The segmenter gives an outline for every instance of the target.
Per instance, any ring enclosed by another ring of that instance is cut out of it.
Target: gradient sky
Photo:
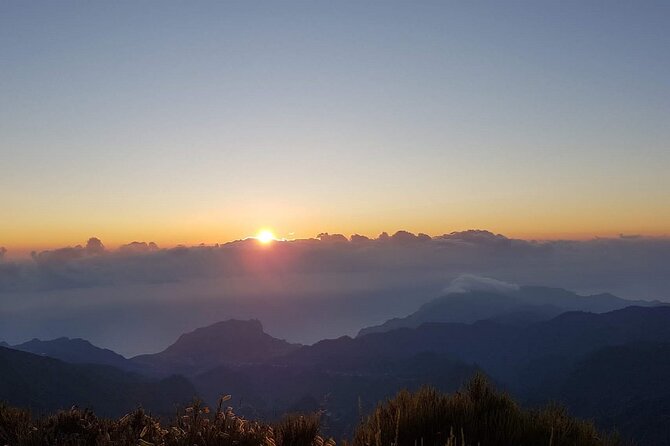
[[[322,231],[371,234],[400,229],[437,234],[470,228],[483,228],[513,236],[547,238],[626,234],[668,235],[670,227],[670,2],[612,1],[520,2],[325,2],[44,2],[4,1],[0,3],[0,245],[16,251],[81,243],[94,234],[110,246],[134,240],[153,240],[161,244],[219,242],[251,235],[266,226],[281,236],[310,237]]]

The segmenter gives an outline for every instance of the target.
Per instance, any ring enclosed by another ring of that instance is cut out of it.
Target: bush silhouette
[[[571,418],[562,408],[551,406],[537,410],[523,410],[507,395],[495,391],[483,375],[477,375],[458,393],[447,395],[427,387],[413,393],[402,391],[393,398],[379,405],[372,414],[363,420],[354,434],[352,446],[576,446],[613,446],[622,444],[616,437],[599,433],[591,423]],[[196,400],[165,425],[139,408],[117,420],[98,418],[92,411],[73,408],[40,418],[33,418],[28,411],[0,404],[0,445],[23,446],[100,446],[123,445],[158,446],[335,446],[335,441],[321,437],[318,415],[288,415],[275,424],[247,420],[236,415],[230,407],[223,407],[230,396],[221,397],[215,411]]]
[[[460,392],[449,395],[442,394],[432,388],[426,387],[414,393],[402,391],[393,398],[378,406],[374,412],[361,423],[354,436],[353,446],[412,446],[416,445],[431,446],[435,445],[532,446],[544,445],[551,446],[606,446],[623,444],[616,437],[598,432],[592,423],[571,418],[562,408],[551,406],[537,410],[523,410],[507,395],[496,392],[483,375],[478,374]]]
[[[214,412],[197,400],[180,413],[170,424],[163,426],[160,421],[150,416],[140,408],[116,420],[97,418],[92,411],[74,408],[39,419],[32,419],[27,411],[0,404],[0,445],[21,446],[89,446],[135,445],[146,446],[289,446],[334,446],[334,441],[324,439],[318,435],[319,429],[318,416],[288,416],[275,425],[246,420],[236,415],[231,408],[223,408],[222,404],[227,399],[223,398]]]

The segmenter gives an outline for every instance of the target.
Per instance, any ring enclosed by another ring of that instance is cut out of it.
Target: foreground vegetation
[[[198,402],[187,408],[165,426],[139,408],[117,420],[98,418],[92,411],[75,408],[34,420],[27,411],[0,404],[0,445],[35,446],[123,445],[158,446],[215,445],[264,446],[296,446],[305,445],[334,446],[335,442],[331,440],[325,441],[319,435],[319,420],[317,415],[290,415],[274,425],[247,420],[236,415],[230,407],[223,409],[223,404],[230,396],[220,398],[218,408],[214,411]]]
[[[600,433],[592,423],[572,418],[561,407],[551,406],[536,410],[524,410],[506,394],[496,392],[483,375],[476,375],[462,391],[449,395],[442,394],[431,388],[424,388],[413,394],[403,390],[394,398],[378,406],[376,410],[360,424],[354,436],[354,446],[411,445],[484,446],[611,446],[624,444],[617,436]]]
[[[460,393],[444,395],[431,388],[425,388],[415,393],[401,392],[394,398],[379,405],[370,416],[362,420],[353,437],[353,446],[411,446],[415,445],[468,446],[524,445],[571,446],[610,446],[623,444],[616,438],[599,433],[592,424],[571,418],[562,409],[551,407],[535,411],[522,410],[510,397],[494,391],[483,376],[476,376]],[[162,425],[160,421],[139,409],[117,420],[98,418],[92,411],[75,408],[42,418],[33,418],[28,411],[0,404],[0,445],[33,446],[125,445],[156,446],[216,445],[230,446],[335,446],[335,441],[320,436],[319,415],[290,415],[275,424],[250,421],[236,415],[230,407],[224,407],[227,397],[220,398],[217,409],[212,410],[198,402],[182,411],[170,422]]]

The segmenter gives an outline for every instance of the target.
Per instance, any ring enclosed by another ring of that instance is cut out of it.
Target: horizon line
[[[312,236],[277,237],[274,242],[287,242],[317,240],[323,235],[333,237],[345,237],[340,241],[353,242],[352,238],[359,236],[372,241],[378,241],[386,237],[391,238],[397,234],[402,233],[417,237],[422,236],[427,236],[431,239],[462,233],[473,232],[489,233],[495,236],[501,236],[511,240],[521,240],[531,242],[547,242],[570,241],[581,242],[602,239],[670,239],[670,233],[623,233],[625,232],[600,234],[590,233],[552,233],[529,235],[515,235],[478,228],[472,228],[431,235],[421,232],[416,232],[400,229],[393,232],[382,231],[376,235],[371,236],[359,233],[352,233],[348,235],[336,232],[322,232]],[[149,240],[134,239],[130,241],[122,242],[116,241],[105,245],[104,238],[93,235],[74,243],[61,243],[27,246],[13,246],[0,242],[0,260],[3,256],[1,250],[4,248],[4,259],[12,259],[31,258],[32,255],[47,251],[53,251],[61,249],[74,249],[80,247],[84,247],[89,240],[96,239],[102,242],[107,251],[115,251],[136,244],[153,244],[156,250],[172,249],[182,247],[188,248],[207,247],[218,247],[250,240],[255,240],[257,235],[250,235],[223,241],[175,242],[165,244]]]

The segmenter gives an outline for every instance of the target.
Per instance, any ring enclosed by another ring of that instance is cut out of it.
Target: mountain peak
[[[235,330],[237,334],[241,334],[240,331],[247,333],[264,333],[264,329],[261,322],[257,319],[242,320],[238,319],[227,319],[229,320],[220,321],[207,326],[198,328],[191,332],[185,334],[181,336],[189,335],[194,333],[210,331],[212,332],[217,331],[221,332]]]
[[[264,332],[263,327],[260,321],[255,319],[247,320],[230,319],[223,321],[217,322],[208,326],[198,328],[190,332],[182,334],[175,343],[168,347],[164,352],[176,352],[186,350],[193,348],[201,348],[205,345],[209,345],[213,347],[217,344],[230,344],[234,339],[247,341],[266,337],[272,338]]]
[[[35,337],[29,341],[13,346],[14,349],[39,355],[53,358],[72,363],[94,363],[99,364],[112,365],[126,370],[130,365],[124,357],[108,349],[98,347],[86,340],[81,338],[60,337],[52,340],[41,340]]]
[[[184,373],[193,373],[197,369],[206,369],[223,364],[236,364],[254,362],[261,362],[271,358],[286,354],[299,346],[276,338],[264,332],[261,322],[255,319],[247,320],[230,319],[199,328],[181,335],[176,342],[168,347],[164,351],[151,355],[143,355],[133,358],[135,362],[150,366],[159,370],[168,365],[175,367]]]

